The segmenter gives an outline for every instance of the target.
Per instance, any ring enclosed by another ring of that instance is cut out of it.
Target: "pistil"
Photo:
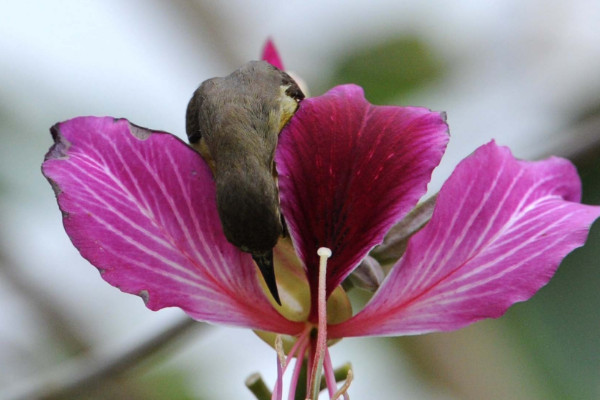
[[[316,251],[320,258],[319,268],[318,291],[317,308],[318,306],[318,324],[317,339],[314,351],[314,356],[310,379],[310,389],[311,399],[317,399],[320,388],[320,382],[324,358],[327,350],[327,322],[326,291],[326,283],[327,261],[331,256],[332,252],[329,248],[321,247]]]

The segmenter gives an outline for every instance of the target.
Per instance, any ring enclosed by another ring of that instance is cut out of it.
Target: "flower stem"
[[[266,384],[262,378],[259,373],[254,373],[246,379],[245,383],[249,390],[253,393],[257,400],[271,400],[272,395]]]

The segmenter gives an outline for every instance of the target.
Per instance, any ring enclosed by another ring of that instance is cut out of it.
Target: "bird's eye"
[[[191,144],[193,144],[197,143],[201,139],[202,135],[200,131],[198,130],[196,130],[189,135],[188,134],[188,139]]]

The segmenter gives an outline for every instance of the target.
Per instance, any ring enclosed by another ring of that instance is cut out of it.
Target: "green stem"
[[[246,379],[245,383],[249,390],[253,393],[257,400],[269,400],[273,397],[271,392],[262,378],[259,373],[254,373]]]

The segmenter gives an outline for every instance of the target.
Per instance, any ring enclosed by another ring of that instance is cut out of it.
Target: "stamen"
[[[273,395],[272,399],[276,399],[281,400],[283,395],[283,376],[287,367],[288,363],[283,347],[282,335],[276,335],[274,345],[278,357],[278,361],[277,372],[278,374],[276,383],[273,391]]]
[[[274,342],[276,352],[278,356],[279,360],[279,362],[283,370],[285,370],[286,366],[286,356],[283,349],[283,344],[281,335],[277,335],[275,339],[275,344]]]
[[[299,335],[296,342],[291,349],[287,356],[286,355],[283,348],[283,340],[281,335],[276,335],[274,345],[278,359],[277,371],[278,373],[277,380],[274,387],[272,396],[268,395],[272,399],[282,399],[283,381],[283,376],[285,373],[287,368],[290,364],[291,359],[296,356],[297,360],[294,369],[291,383],[290,394],[290,399],[294,399],[294,395],[296,388],[300,370],[303,360],[304,355],[308,346],[308,339],[311,329],[310,327],[307,327],[302,334]]]
[[[300,347],[298,349],[298,353],[296,359],[296,361],[292,375],[289,391],[289,396],[288,400],[294,400],[296,392],[298,382],[302,368],[305,353],[309,345],[309,341],[307,340],[307,336],[305,336]]]
[[[272,395],[271,400],[282,400],[283,392],[283,378],[285,359],[285,354],[283,354],[283,348],[281,336],[277,334],[275,341],[275,347],[277,354],[277,378],[275,386]]]
[[[306,392],[309,400],[311,400],[312,386],[314,384],[313,379],[313,373],[312,368],[315,363],[316,345],[316,339],[313,334],[313,331],[309,337],[309,342],[307,362],[307,373],[310,373],[306,380]]]
[[[311,373],[311,387],[310,394],[312,400],[317,400],[319,391],[322,367],[323,367],[323,362],[327,347],[327,319],[326,296],[326,282],[327,260],[332,254],[331,248],[321,247],[316,251],[320,258],[319,269],[317,306],[318,308],[318,330],[313,363]]]
[[[292,358],[297,357],[304,356],[304,352],[308,343],[308,337],[312,328],[307,327],[298,337],[287,356],[286,364],[286,368]],[[304,347],[304,350],[301,349]]]
[[[327,387],[329,393],[330,399],[336,399],[333,396],[337,389],[337,384],[330,356],[328,349],[326,349],[324,360],[324,373]]]
[[[349,396],[347,392],[351,383],[353,379],[353,373],[351,369],[349,369],[347,375],[346,380],[340,389],[336,392],[332,398],[333,400],[337,400],[340,396],[344,396],[344,400],[349,400]]]

